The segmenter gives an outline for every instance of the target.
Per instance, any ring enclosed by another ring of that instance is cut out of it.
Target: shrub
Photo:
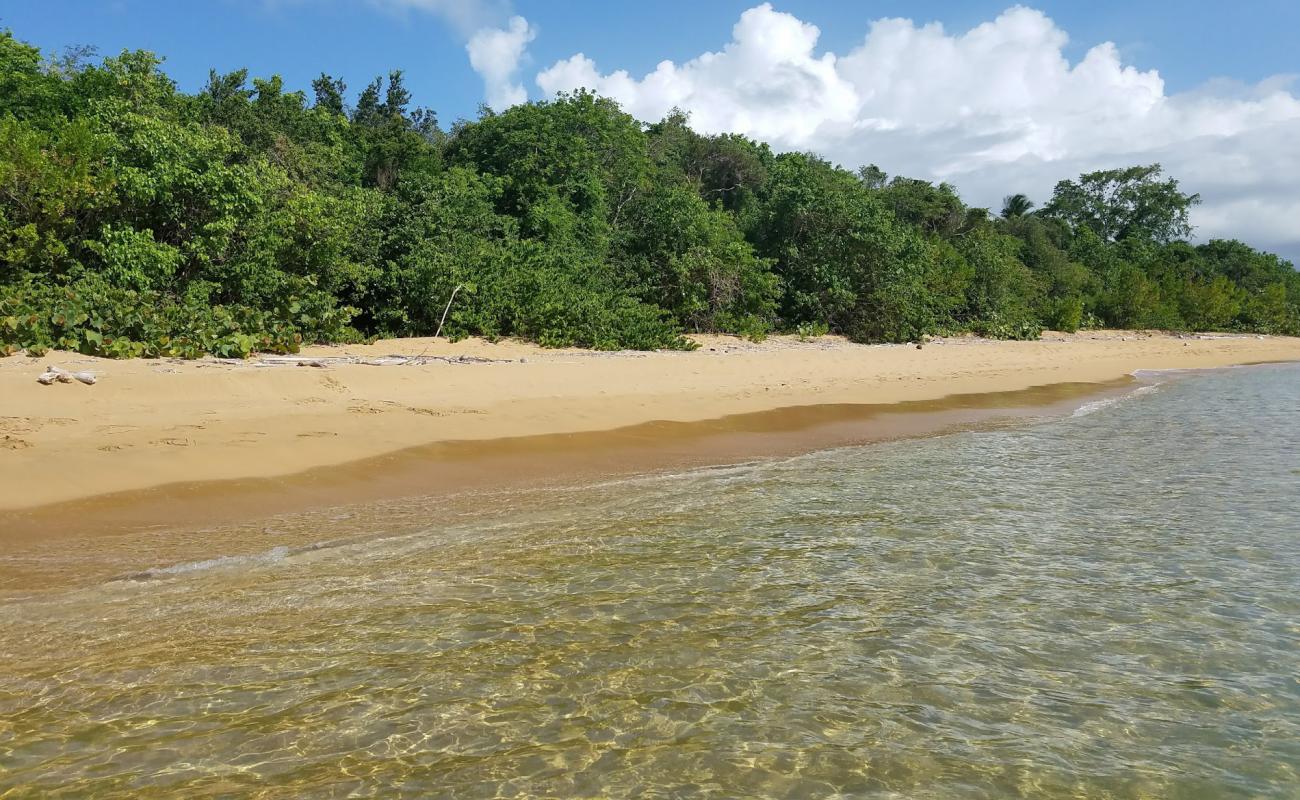
[[[245,306],[208,305],[201,296],[178,298],[157,291],[116,288],[98,279],[89,279],[62,286],[43,286],[31,281],[0,292],[0,346],[7,355],[22,350],[37,356],[52,348],[106,357],[167,357],[196,358],[206,353],[224,357],[247,357],[255,351],[295,353],[303,341],[339,342],[359,340],[359,334],[346,325],[352,310],[337,308],[330,297],[312,292],[288,298],[283,307],[272,312]]]

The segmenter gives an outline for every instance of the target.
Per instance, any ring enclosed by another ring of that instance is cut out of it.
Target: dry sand
[[[342,464],[428,443],[609,430],[659,420],[687,422],[794,406],[893,403],[1075,382],[1112,382],[1140,369],[1202,368],[1270,361],[1300,360],[1300,339],[1275,337],[1178,337],[1127,332],[1049,334],[1037,342],[994,342],[975,339],[951,339],[915,346],[861,346],[831,336],[809,341],[779,336],[758,344],[730,337],[701,337],[695,352],[615,353],[542,349],[514,342],[403,340],[337,348],[309,347],[301,357],[411,355],[480,357],[492,363],[434,361],[420,365],[333,364],[327,367],[258,366],[256,362],[142,360],[112,361],[64,353],[0,359],[0,511],[28,508],[175,483],[271,477]],[[35,380],[47,364],[96,373],[99,383],[40,385]]]

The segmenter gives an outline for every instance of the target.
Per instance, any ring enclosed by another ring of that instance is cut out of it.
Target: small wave
[[[209,559],[180,563],[168,566],[152,568],[132,573],[117,578],[112,582],[143,582],[216,569],[249,565],[271,564],[283,561],[289,554],[289,549],[282,545],[261,553],[236,556],[221,556]]]
[[[126,574],[112,579],[109,583],[130,582],[147,582],[218,569],[276,565],[293,556],[339,546],[342,542],[324,541],[293,548],[286,546],[277,546],[263,552],[244,555],[230,555],[151,568]]]
[[[1087,416],[1135,397],[1154,392],[1160,388],[1160,383],[1146,384],[1126,394],[1101,399],[1084,404],[1073,412],[1072,417],[1077,418]]]

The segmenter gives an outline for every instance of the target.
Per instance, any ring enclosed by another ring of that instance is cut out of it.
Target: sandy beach
[[[781,336],[757,344],[732,337],[701,337],[694,352],[614,353],[544,349],[515,342],[396,340],[356,346],[307,348],[301,359],[326,359],[317,366],[251,361],[106,360],[65,353],[0,359],[0,461],[4,466],[0,510],[22,509],[177,483],[264,478],[357,461],[421,445],[612,430],[654,421],[690,422],[788,407],[830,404],[885,404],[1069,383],[1114,381],[1141,369],[1204,368],[1269,361],[1300,360],[1300,339],[1276,337],[1187,337],[1111,331],[1047,335],[1037,342],[997,342],[966,338],[934,341],[923,346],[862,346],[829,336],[807,341]],[[94,372],[98,382],[41,385],[35,380],[47,365]],[[385,356],[416,356],[418,360],[374,365]]]

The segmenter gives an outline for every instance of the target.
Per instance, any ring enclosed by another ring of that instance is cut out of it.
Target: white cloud
[[[535,38],[536,32],[522,16],[513,16],[504,28],[482,28],[471,36],[466,46],[472,67],[483,78],[487,104],[497,110],[527,101],[527,91],[517,79],[517,73],[528,43]]]
[[[499,24],[511,14],[511,5],[509,0],[371,0],[375,5],[397,11],[410,10],[432,14],[446,20],[463,38],[467,38],[482,28]]]
[[[398,12],[413,11],[430,14],[442,18],[465,40],[471,65],[484,81],[486,104],[498,110],[527,100],[527,91],[517,79],[517,74],[529,43],[535,38],[536,32],[523,16],[511,15],[512,5],[510,0],[370,0],[377,6]]]
[[[770,142],[779,149],[812,149],[850,167],[874,162],[893,173],[951,181],[972,203],[995,206],[1004,194],[1022,191],[1043,202],[1056,181],[1088,170],[1159,161],[1188,189],[1205,197],[1194,218],[1202,237],[1235,237],[1300,256],[1300,102],[1284,76],[1251,86],[1216,80],[1191,93],[1168,94],[1159,73],[1126,65],[1114,44],[1098,44],[1072,65],[1063,52],[1069,36],[1041,12],[1018,6],[964,33],[950,33],[938,24],[918,25],[907,19],[865,20],[862,43],[843,55],[817,51],[818,28],[764,4],[744,12],[724,47],[681,64],[665,61],[640,79],[622,71],[604,73],[582,53],[558,62],[537,76],[537,85],[547,94],[584,87],[615,98],[635,117],[656,121],[675,105],[691,113],[694,127],[707,132],[737,131]]]
[[[809,143],[821,127],[830,123],[852,124],[859,104],[855,88],[838,73],[834,54],[818,58],[813,52],[820,30],[789,15],[774,12],[768,4],[745,12],[733,30],[733,41],[720,52],[707,53],[679,67],[670,61],[661,62],[654,71],[638,81],[623,71],[601,76],[593,62],[580,53],[538,74],[537,83],[545,93],[585,87],[619,100],[628,112],[642,119],[657,120],[674,106],[691,111],[695,128],[712,132],[737,131],[795,147]]]

